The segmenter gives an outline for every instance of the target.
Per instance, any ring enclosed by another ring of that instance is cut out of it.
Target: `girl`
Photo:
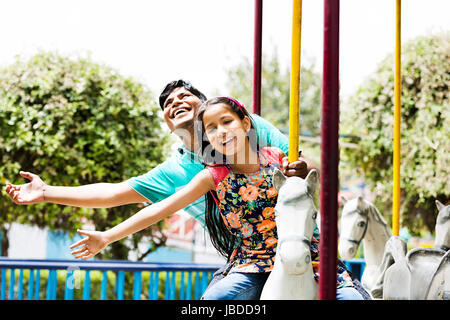
[[[250,116],[242,105],[236,100],[226,97],[218,97],[206,101],[198,111],[196,127],[196,133],[200,155],[208,164],[187,186],[168,198],[143,209],[133,216],[111,229],[104,232],[78,230],[85,238],[72,245],[71,249],[78,248],[72,252],[76,258],[89,259],[111,243],[141,230],[188,205],[206,194],[207,198],[207,211],[205,215],[206,224],[213,244],[228,260],[229,266],[225,272],[226,276],[208,288],[201,299],[258,299],[268,275],[273,266],[277,237],[274,213],[273,209],[276,203],[277,193],[272,184],[272,173],[275,166],[281,166],[284,155],[281,150],[271,147],[259,149]],[[350,277],[344,270],[338,288],[352,289],[352,295],[346,297],[355,298],[359,295],[352,285]],[[313,258],[317,257],[318,239],[313,239],[311,250]]]

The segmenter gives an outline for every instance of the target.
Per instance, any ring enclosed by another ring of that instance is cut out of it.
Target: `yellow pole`
[[[393,217],[392,232],[394,236],[399,236],[400,216],[400,145],[401,131],[400,127],[401,121],[401,0],[396,0],[396,45],[395,68],[395,84],[394,93],[395,97],[394,104],[394,139],[393,162]]]
[[[291,68],[290,91],[289,127],[289,162],[293,162],[298,160],[299,140],[299,113],[300,103],[299,99],[300,93],[300,66],[301,44],[301,29],[302,7],[302,0],[293,0],[293,10],[292,33],[292,45]]]

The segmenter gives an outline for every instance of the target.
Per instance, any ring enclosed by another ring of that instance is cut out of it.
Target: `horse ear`
[[[365,212],[366,208],[366,205],[362,196],[359,195],[357,198],[357,207],[360,211]]]
[[[442,204],[439,200],[435,200],[436,205],[438,210],[440,211],[445,207],[444,204]]]
[[[287,178],[286,177],[278,168],[275,168],[273,176],[273,184],[276,190],[279,191],[282,186],[285,182]]]
[[[308,173],[308,174],[305,180],[306,180],[308,193],[311,195],[314,195],[316,190],[319,179],[317,170],[313,169]]]

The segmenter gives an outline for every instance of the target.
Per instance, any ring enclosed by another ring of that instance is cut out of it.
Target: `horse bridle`
[[[435,246],[438,247],[436,248],[446,251],[450,250],[450,247],[444,245]]]
[[[344,238],[342,239],[350,242],[356,244],[356,246],[360,246],[359,245],[365,236],[365,234],[366,234],[369,222],[369,216],[368,214],[364,214],[364,212],[363,212],[358,209],[356,209],[356,211],[359,215],[364,216],[366,216],[365,225],[361,238],[358,240],[353,239],[349,238]]]
[[[278,239],[278,247],[281,247],[282,243],[288,241],[293,241],[302,242],[308,246],[308,249],[311,245],[311,241],[306,236],[294,235],[287,235],[289,236],[285,236]]]
[[[278,241],[277,246],[280,247],[283,242],[289,241],[293,241],[302,242],[308,246],[308,249],[311,245],[311,240],[306,237],[307,236],[303,236],[292,234],[290,235],[284,236],[279,238]],[[276,218],[279,214],[278,212],[275,208],[275,212],[274,213]]]

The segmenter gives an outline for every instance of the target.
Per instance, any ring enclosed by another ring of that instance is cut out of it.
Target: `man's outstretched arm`
[[[23,205],[44,202],[48,202],[79,207],[96,208],[108,208],[126,204],[146,202],[148,200],[134,190],[127,182],[115,183],[99,183],[73,187],[57,186],[51,186],[44,183],[40,177],[32,173],[20,171],[20,175],[30,181],[29,183],[20,185],[13,185],[9,183],[6,186],[6,192],[14,203]]]

